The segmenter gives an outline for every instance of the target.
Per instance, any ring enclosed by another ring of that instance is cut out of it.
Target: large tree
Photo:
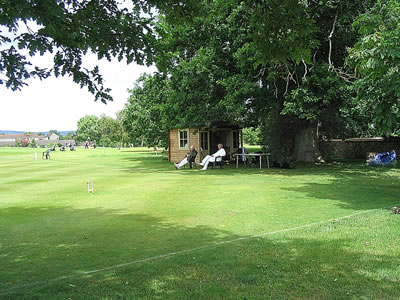
[[[125,132],[129,135],[130,140],[133,144],[137,144],[136,141],[140,141],[140,146],[166,146],[167,142],[167,130],[166,119],[164,114],[163,105],[167,99],[169,91],[169,82],[168,78],[156,74],[152,75],[144,74],[136,81],[134,88],[130,90],[130,95],[127,103],[124,109],[121,113],[121,117]]]
[[[98,124],[99,119],[97,116],[93,115],[88,115],[86,116],[81,118],[78,122],[77,126],[76,137],[75,139],[77,143],[81,143],[81,142],[89,140],[92,141],[98,141],[100,137],[99,129]]]
[[[249,1],[221,0],[212,2],[202,2],[210,14],[193,18],[191,23],[177,24],[161,19],[159,25],[160,40],[156,58],[157,66],[169,75],[171,91],[164,106],[170,126],[189,126],[220,119],[238,122],[244,125],[261,125],[265,138],[263,143],[275,152],[294,156],[295,160],[314,161],[321,158],[318,143],[320,137],[343,137],[366,132],[362,125],[369,117],[361,107],[353,104],[355,93],[352,87],[352,77],[345,69],[346,48],[354,45],[358,37],[357,31],[351,26],[355,18],[371,6],[371,0],[343,1],[330,0],[318,1]]]
[[[101,115],[97,123],[97,127],[100,139],[97,141],[97,145],[109,147],[114,147],[118,145],[123,146],[123,133],[124,133],[121,121],[120,120],[105,116],[106,115]]]
[[[111,100],[110,90],[104,86],[103,79],[97,66],[90,70],[83,67],[82,62],[86,53],[91,52],[97,54],[98,58],[110,60],[113,56],[119,60],[126,58],[128,63],[134,61],[139,64],[152,64],[154,34],[152,23],[155,19],[155,11],[166,15],[172,20],[182,20],[196,8],[196,1],[162,0],[131,0],[126,3],[115,0],[0,0],[0,83],[13,90],[18,90],[27,84],[27,78],[34,77],[44,79],[51,75],[58,76],[68,76],[82,87],[86,87],[91,93],[95,95],[95,99],[105,102]],[[39,65],[33,65],[30,57],[48,53],[53,54],[53,66],[49,68]]]
[[[309,14],[318,28],[316,47],[312,50],[312,57],[309,62],[305,59],[299,63],[291,59],[276,64],[272,67],[266,67],[261,79],[264,86],[274,91],[275,102],[259,99],[257,106],[264,110],[265,144],[272,146],[270,150],[282,152],[293,157],[296,161],[314,161],[322,159],[319,149],[319,138],[345,137],[366,132],[364,124],[367,118],[364,111],[358,108],[354,104],[355,93],[352,84],[353,76],[346,71],[345,67],[346,49],[354,45],[358,37],[357,33],[352,26],[355,17],[366,11],[371,6],[372,0],[343,1],[327,0],[325,1],[308,1]]]

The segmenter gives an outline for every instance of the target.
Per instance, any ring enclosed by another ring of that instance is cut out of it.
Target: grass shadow
[[[133,156],[124,158],[126,172],[173,174],[195,177],[200,176],[210,176],[223,178],[224,183],[229,183],[229,177],[250,177],[265,178],[266,185],[270,175],[281,180],[277,184],[277,188],[286,191],[299,193],[304,197],[321,200],[335,200],[340,208],[356,210],[365,210],[379,208],[399,204],[398,195],[398,184],[399,174],[398,169],[381,167],[370,167],[363,163],[357,162],[348,162],[318,165],[311,165],[303,164],[294,169],[266,169],[242,168],[236,169],[235,164],[227,165],[222,170],[218,167],[214,170],[210,169],[205,172],[195,169],[175,170],[174,166],[170,163],[152,156]],[[292,187],[285,182],[300,181],[300,186]]]
[[[77,209],[69,207],[10,207],[0,209],[0,228],[7,228],[0,232],[0,263],[2,271],[0,275],[0,291],[13,288],[18,285],[52,279],[67,275],[75,275],[88,271],[112,265],[116,265],[130,261],[139,260],[162,254],[217,242],[238,237],[226,231],[218,230],[205,226],[187,227],[172,223],[162,218],[148,215],[131,213],[124,210],[100,209]]]
[[[302,230],[298,232],[286,232],[260,238],[244,239],[229,243],[120,267],[69,279],[19,289],[2,296],[3,299],[26,298],[78,299],[86,298],[123,299],[129,298],[142,299],[185,299],[190,298],[203,299],[207,298],[250,299],[398,299],[400,295],[400,258],[396,253],[399,249],[399,219],[386,212],[379,212],[372,216],[367,216],[334,222]],[[159,219],[146,216],[130,216],[147,223],[154,222],[151,227],[159,236],[164,244],[171,237],[178,235],[183,240],[194,235],[208,242],[219,241],[218,232],[209,228],[183,228],[178,226],[165,224]],[[104,253],[100,242],[98,250],[86,258],[90,261],[100,255],[105,257],[104,265],[112,265],[112,257]],[[59,268],[70,265],[59,256],[51,265]],[[393,251],[380,251],[384,246],[393,247]],[[75,245],[67,249],[80,255]],[[244,238],[229,234],[228,239]],[[175,251],[181,249],[181,245],[175,244]],[[141,248],[145,248],[150,245],[145,241]],[[115,218],[120,212],[110,212]],[[118,248],[123,252],[123,244],[118,244]],[[104,245],[110,246],[105,238]],[[163,253],[162,249],[158,249],[158,254]],[[76,272],[84,269],[82,265]],[[52,273],[47,273],[45,277],[49,277]]]

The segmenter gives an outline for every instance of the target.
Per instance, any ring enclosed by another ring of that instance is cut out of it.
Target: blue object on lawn
[[[389,153],[390,152],[385,152],[377,154],[369,163],[370,166],[377,165],[381,165],[385,166],[392,165],[396,162],[396,154],[394,150],[393,150]]]

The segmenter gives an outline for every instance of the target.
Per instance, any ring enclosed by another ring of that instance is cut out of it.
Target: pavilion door
[[[212,132],[210,132],[210,150],[211,154],[216,152],[217,150],[218,152],[218,145],[219,143],[223,144],[223,146],[227,154],[228,159],[231,153],[231,130],[225,129],[217,129],[216,131]]]

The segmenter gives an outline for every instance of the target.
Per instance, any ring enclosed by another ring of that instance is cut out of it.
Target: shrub
[[[21,146],[24,147],[28,147],[30,143],[29,140],[30,139],[22,139],[21,142]]]
[[[35,139],[32,139],[32,140],[29,145],[31,148],[37,148],[37,144]]]

